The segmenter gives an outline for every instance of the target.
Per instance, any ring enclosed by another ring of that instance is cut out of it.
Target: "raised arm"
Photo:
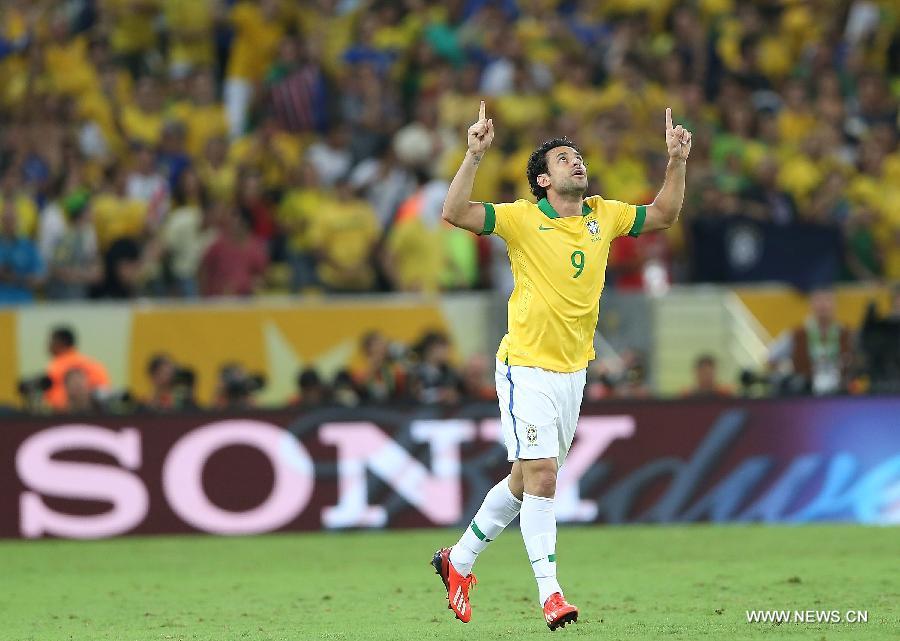
[[[673,128],[671,109],[666,108],[666,141],[669,158],[662,187],[651,205],[647,206],[646,219],[644,224],[643,231],[651,231],[670,228],[677,220],[684,200],[686,169],[686,163],[691,147],[691,133],[680,125]]]
[[[465,157],[450,185],[442,210],[443,219],[455,226],[465,229],[477,234],[483,231],[485,219],[485,210],[483,204],[470,201],[477,168],[493,139],[494,133],[492,120],[485,117],[485,102],[481,100],[478,121],[469,128],[467,137],[468,147]]]

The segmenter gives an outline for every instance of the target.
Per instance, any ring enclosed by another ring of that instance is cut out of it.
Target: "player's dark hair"
[[[547,173],[548,169],[546,154],[554,148],[562,146],[567,146],[572,148],[581,153],[577,146],[566,137],[550,139],[545,142],[532,153],[528,160],[526,172],[531,191],[538,200],[542,199],[546,197],[547,193],[546,189],[538,184],[537,177],[541,174]]]

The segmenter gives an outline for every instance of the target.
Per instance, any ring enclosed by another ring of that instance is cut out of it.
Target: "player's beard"
[[[587,190],[587,179],[579,180],[572,176],[568,176],[557,186],[554,186],[555,191],[561,196],[565,198],[583,198],[583,197]]]

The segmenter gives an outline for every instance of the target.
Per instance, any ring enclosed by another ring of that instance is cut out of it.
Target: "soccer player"
[[[442,214],[449,223],[477,234],[497,234],[506,241],[515,285],[508,303],[508,330],[497,351],[496,378],[503,435],[512,472],[489,491],[471,523],[454,547],[437,550],[432,561],[448,592],[449,607],[464,624],[472,619],[468,590],[477,581],[471,571],[478,556],[518,514],[524,543],[537,581],[539,601],[550,630],[577,620],[578,608],[567,602],[556,577],[556,524],[554,506],[557,473],[571,445],[579,416],[587,364],[594,356],[593,343],[610,244],[616,237],[669,228],[677,219],[683,203],[687,159],[691,148],[691,133],[681,126],[673,127],[670,108],[665,111],[665,138],[669,157],[663,186],[651,205],[636,205],[585,195],[588,186],[587,169],[576,144],[564,138],[547,141],[530,155],[526,174],[537,203],[524,200],[502,204],[470,202],[476,171],[494,136],[493,120],[486,118],[483,100],[477,122],[468,129],[468,151],[448,190]]]

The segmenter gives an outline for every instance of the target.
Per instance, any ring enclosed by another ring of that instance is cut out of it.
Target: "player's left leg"
[[[553,594],[561,591],[556,575],[556,539],[557,529],[554,508],[554,499],[556,487],[557,463],[556,458],[540,458],[542,459],[521,460],[524,482],[524,489],[520,521],[522,536],[537,583],[541,606]]]
[[[513,494],[511,487],[521,486],[521,471],[518,463],[514,463],[511,474],[505,478],[488,492],[481,506],[468,527],[459,540],[452,548],[442,548],[435,553],[432,562],[436,572],[442,578],[448,593],[449,606],[454,612],[458,619],[466,623],[471,620],[472,613],[468,598],[469,588],[477,582],[471,571],[477,557],[509,524],[519,513],[522,501]]]
[[[547,625],[552,630],[578,620],[578,608],[566,601],[557,579],[556,568],[556,543],[557,527],[554,509],[557,469],[557,460],[553,458],[522,460],[524,491],[520,520],[521,532],[538,587],[539,599]]]

